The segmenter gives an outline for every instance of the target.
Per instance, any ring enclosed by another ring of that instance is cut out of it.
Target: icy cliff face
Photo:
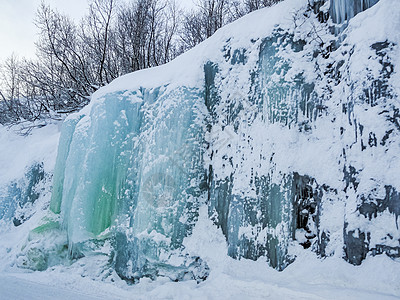
[[[40,163],[36,163],[29,167],[24,177],[18,180],[15,180],[8,184],[2,187],[0,199],[0,220],[8,221],[12,220],[14,225],[18,226],[29,217],[31,207],[25,207],[30,206],[40,197],[40,186],[45,180],[46,175],[43,169],[43,165]]]
[[[376,4],[380,0],[331,0],[330,9],[329,11],[331,16],[334,23],[342,23],[349,20],[359,13],[362,12]]]
[[[124,91],[107,94],[99,99],[88,115],[71,118],[65,122],[60,144],[51,203],[50,207],[53,212],[61,215],[62,225],[68,232],[69,247],[72,257],[79,257],[93,251],[97,241],[113,237],[116,270],[126,278],[156,275],[163,271],[163,252],[181,248],[183,239],[189,234],[196,220],[198,208],[204,197],[206,186],[203,163],[205,121],[206,113],[202,106],[201,91],[195,88],[180,87],[172,90],[166,86],[150,89],[141,88],[134,91]]]
[[[291,246],[298,244],[311,249],[321,256],[340,255],[353,264],[359,264],[369,254],[385,253],[393,257],[400,255],[400,234],[398,217],[400,213],[399,154],[400,109],[398,101],[399,85],[399,37],[396,30],[400,25],[397,13],[400,9],[398,0],[382,0],[373,7],[350,20],[346,30],[336,36],[331,33],[332,21],[340,24],[378,1],[331,1],[326,3],[319,1],[310,6],[308,1],[288,0],[271,8],[256,12],[220,30],[212,38],[165,66],[124,76],[97,92],[87,109],[65,121],[59,146],[49,217],[55,225],[48,228],[67,233],[69,255],[75,258],[98,253],[110,256],[114,268],[121,277],[132,280],[142,277],[167,276],[174,280],[205,279],[210,271],[205,260],[185,250],[185,238],[191,235],[201,207],[206,206],[210,218],[226,237],[229,256],[257,260],[264,255],[272,267],[282,270],[296,258]]]
[[[359,13],[364,11],[376,4],[380,0],[330,0],[329,15],[334,23],[333,30],[336,35],[340,35],[347,26],[349,20],[351,19]],[[323,8],[319,14],[321,19],[321,16],[325,11]],[[319,2],[324,2],[323,0]],[[316,5],[319,6],[320,4]]]
[[[51,195],[51,174],[54,167],[54,158],[56,154],[58,135],[57,129],[55,125],[50,125],[46,128],[38,129],[36,133],[26,137],[17,135],[13,131],[3,127],[0,128],[0,151],[1,155],[0,164],[0,229],[4,229],[2,225],[12,225],[17,227],[29,219],[36,212],[36,204],[46,195]],[[41,140],[39,134],[46,135],[48,137]]]

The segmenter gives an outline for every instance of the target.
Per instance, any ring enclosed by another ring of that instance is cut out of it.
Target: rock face
[[[290,246],[299,243],[323,256],[339,254],[352,264],[360,264],[367,255],[385,253],[392,257],[399,256],[400,234],[398,217],[400,213],[399,151],[400,109],[398,98],[400,77],[396,71],[399,56],[398,37],[393,29],[400,25],[396,12],[400,7],[395,0],[384,0],[362,13],[378,1],[308,1],[288,0],[271,8],[256,12],[222,29],[212,38],[165,66],[124,76],[95,94],[89,106],[78,115],[72,116],[64,123],[55,171],[51,210],[60,220],[60,230],[67,233],[69,254],[78,258],[100,250],[106,241],[110,241],[113,266],[121,277],[132,281],[142,277],[167,276],[174,280],[204,280],[208,274],[207,262],[185,250],[184,239],[190,235],[197,221],[200,207],[207,205],[209,216],[225,235],[230,257],[255,259],[266,255],[272,267],[282,270],[295,259]],[[348,29],[331,30],[344,23]]]
[[[19,226],[27,219],[28,219],[31,213],[28,209],[22,209],[26,206],[31,205],[40,197],[40,186],[45,181],[49,179],[43,168],[43,163],[35,163],[28,168],[24,177],[18,180],[14,180],[8,185],[1,188],[0,205],[0,220],[5,220],[9,221],[12,220],[14,226]]]

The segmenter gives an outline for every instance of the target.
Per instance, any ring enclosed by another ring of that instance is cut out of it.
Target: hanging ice
[[[396,130],[399,114],[394,98],[392,57],[396,57],[393,41],[357,41],[357,29],[349,27],[345,43],[339,45],[344,36],[335,37],[324,17],[318,22],[318,9],[327,9],[321,4],[311,8],[308,1],[288,0],[265,11],[260,11],[217,32],[216,36],[166,66],[127,75],[97,92],[89,106],[82,113],[66,119],[60,141],[52,195],[50,225],[42,226],[39,231],[58,230],[67,234],[69,254],[74,258],[101,252],[106,241],[111,244],[110,258],[112,265],[121,277],[133,281],[141,277],[167,276],[175,280],[191,279],[202,280],[209,274],[206,262],[186,251],[183,242],[195,226],[200,205],[207,206],[210,217],[226,237],[228,254],[235,258],[257,259],[264,256],[274,268],[282,270],[294,259],[289,246],[296,241],[305,248],[310,247],[321,256],[333,255],[337,249],[344,248],[345,260],[358,265],[367,253],[385,252],[393,256],[400,234],[395,222],[399,214],[397,178],[393,175],[399,162]],[[342,23],[377,1],[337,1],[331,0],[332,21]],[[372,217],[393,221],[387,229],[374,231]],[[236,33],[245,21],[254,31],[241,35]],[[389,167],[385,174],[379,173],[377,165]],[[297,11],[293,19],[284,16],[287,11]],[[390,242],[381,232],[391,234]]]
[[[115,235],[116,270],[124,277],[131,278],[157,275],[163,262],[162,251],[177,249],[181,246],[183,238],[188,235],[196,219],[198,208],[205,186],[201,184],[204,179],[202,160],[204,116],[201,106],[200,93],[196,89],[180,88],[169,90],[167,86],[148,90],[126,91],[108,94],[100,99],[89,115],[70,119],[65,122],[58,155],[51,209],[56,213],[61,213],[63,222],[62,226],[67,228],[70,250],[75,257],[90,252],[89,240],[103,239]]]
[[[349,20],[359,13],[362,12],[376,4],[380,0],[331,0],[330,9],[330,14],[332,18],[333,22],[340,24],[344,22]]]

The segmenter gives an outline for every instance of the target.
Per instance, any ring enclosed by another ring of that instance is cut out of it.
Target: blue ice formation
[[[376,4],[380,0],[331,0],[330,10],[330,15],[332,18],[332,22],[340,24],[349,20],[359,13],[362,12]]]
[[[400,212],[399,194],[390,164],[397,164],[399,109],[395,104],[392,84],[394,43],[380,40],[367,45],[352,44],[351,38],[339,46],[335,41],[347,38],[332,35],[326,18],[319,18],[320,9],[326,9],[322,0],[315,8],[305,1],[295,20],[271,25],[266,34],[241,44],[235,38],[235,23],[198,47],[203,51],[200,60],[195,49],[164,68],[147,71],[156,77],[163,71],[173,72],[178,63],[190,61],[195,67],[189,69],[204,79],[192,85],[179,84],[179,75],[161,85],[140,84],[140,72],[121,79],[95,94],[89,107],[79,114],[71,116],[64,122],[54,176],[50,211],[59,217],[59,229],[67,233],[69,256],[77,258],[95,253],[105,241],[111,242],[110,262],[121,278],[134,281],[142,277],[167,276],[174,280],[204,280],[209,272],[207,262],[185,250],[184,239],[191,235],[202,206],[207,206],[210,219],[219,227],[226,238],[228,255],[235,258],[257,259],[264,256],[272,267],[282,271],[295,258],[290,249],[296,241],[305,248],[310,248],[321,256],[330,256],[339,248],[344,250],[344,258],[352,264],[360,264],[368,253],[376,254],[385,253],[393,257],[400,255],[398,219]],[[331,0],[329,14],[333,22],[341,23],[370,7],[378,1],[353,1]],[[367,61],[373,57],[376,72],[354,69],[354,62]],[[285,2],[258,14],[276,14],[289,5]],[[372,221],[377,218],[388,223],[388,228],[376,231]],[[379,173],[375,164],[388,166],[388,173]],[[353,56],[358,46],[369,51]],[[205,55],[207,47],[220,50]],[[126,82],[133,85],[126,89]]]
[[[27,170],[23,178],[13,181],[7,185],[0,188],[0,220],[7,221],[12,220],[15,226],[18,226],[30,216],[23,214],[22,209],[25,205],[34,203],[40,196],[39,184],[46,179],[46,175],[43,169],[43,163],[33,163]]]

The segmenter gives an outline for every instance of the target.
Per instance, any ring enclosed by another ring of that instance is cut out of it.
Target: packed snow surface
[[[207,280],[199,284],[194,281],[172,282],[166,278],[158,278],[154,281],[144,278],[136,285],[128,285],[114,274],[105,281],[100,281],[98,275],[98,266],[104,263],[105,257],[90,258],[67,267],[59,266],[43,272],[26,273],[14,268],[0,274],[0,299],[26,299],[27,295],[31,300],[53,299],[121,299],[278,299],[398,299],[400,295],[400,264],[385,256],[369,258],[360,266],[354,267],[339,257],[335,257],[319,260],[313,252],[303,253],[299,258],[282,272],[266,267],[263,258],[257,261],[245,260],[238,261],[226,256],[226,243],[222,233],[214,227],[210,221],[204,218],[198,224],[192,237],[186,241],[188,246],[203,254],[211,264],[212,272]]]

